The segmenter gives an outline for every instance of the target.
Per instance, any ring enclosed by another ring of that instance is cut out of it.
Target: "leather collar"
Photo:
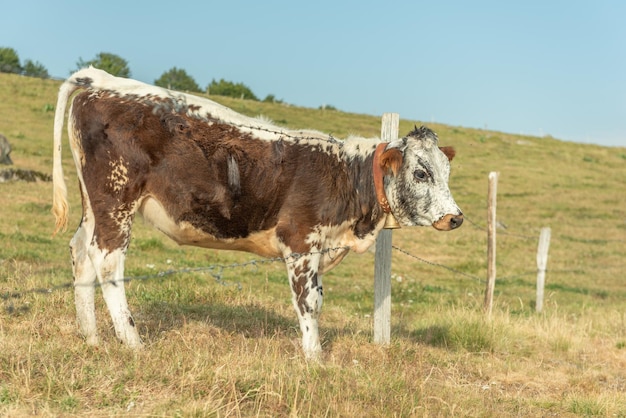
[[[388,201],[384,189],[383,175],[384,176],[380,159],[382,154],[388,143],[384,142],[377,145],[374,155],[373,162],[373,174],[375,190],[378,202],[381,207],[386,214],[391,213],[391,208]]]

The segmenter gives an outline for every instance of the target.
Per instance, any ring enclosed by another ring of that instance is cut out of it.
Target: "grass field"
[[[393,242],[401,251],[393,251],[392,342],[387,348],[372,344],[374,254],[352,255],[324,277],[326,294],[320,325],[324,352],[323,364],[306,364],[299,346],[299,332],[283,265],[246,254],[179,247],[137,221],[126,265],[128,299],[146,348],[136,353],[118,344],[100,294],[96,300],[102,344],[95,348],[85,344],[76,329],[68,244],[72,232],[52,237],[51,183],[0,182],[0,416],[331,416],[465,416],[488,417],[519,416],[626,416],[626,148],[611,148],[433,124],[442,145],[453,145],[458,151],[452,165],[451,191],[468,219],[461,229],[446,234],[427,227],[394,231]],[[59,82],[0,74],[0,130],[12,144],[15,168],[51,172],[53,114]],[[319,129],[340,138],[350,134],[379,136],[380,117],[213,97],[242,114],[267,116],[282,126]],[[482,311],[486,272],[486,212],[487,174],[499,171],[497,270],[493,316],[488,321]],[[535,313],[536,248],[540,229],[547,226],[552,230],[543,313]],[[81,210],[74,165],[65,141],[64,166],[70,192],[72,225],[77,225]],[[157,276],[160,271],[204,267],[197,272]],[[400,133],[406,135],[416,121],[401,120]]]

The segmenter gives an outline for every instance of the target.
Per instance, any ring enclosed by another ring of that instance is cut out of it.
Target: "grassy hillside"
[[[441,143],[458,149],[449,186],[469,221],[457,231],[442,234],[429,227],[395,230],[393,243],[403,251],[393,251],[392,344],[383,348],[372,343],[373,284],[374,254],[352,255],[324,278],[326,291],[321,325],[324,365],[306,365],[300,352],[299,335],[283,265],[245,254],[179,247],[137,221],[126,265],[128,298],[147,349],[136,354],[117,344],[108,315],[98,294],[97,303],[102,343],[98,348],[86,347],[76,330],[68,246],[71,232],[52,238],[51,183],[0,182],[0,415],[241,416],[626,416],[626,150],[433,124]],[[11,141],[15,167],[51,173],[53,114],[59,82],[0,74],[0,132]],[[242,114],[266,116],[286,127],[319,129],[340,138],[350,135],[379,136],[380,117],[213,97]],[[499,171],[497,273],[494,314],[488,322],[482,312],[486,272],[486,208],[487,174]],[[535,313],[536,248],[540,228],[552,227],[544,311]],[[65,141],[64,166],[70,193],[72,223],[77,226],[80,209],[74,166]],[[155,277],[160,271],[207,266],[203,271]],[[401,120],[401,135],[420,122]]]

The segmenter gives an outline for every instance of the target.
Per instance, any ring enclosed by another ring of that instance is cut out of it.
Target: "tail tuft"
[[[62,164],[62,134],[65,117],[65,112],[69,98],[76,89],[79,88],[73,80],[74,77],[71,77],[60,86],[55,113],[53,139],[54,144],[53,155],[53,197],[52,212],[55,217],[55,227],[53,235],[54,237],[59,231],[67,231],[69,207],[67,199],[67,189],[63,173]]]

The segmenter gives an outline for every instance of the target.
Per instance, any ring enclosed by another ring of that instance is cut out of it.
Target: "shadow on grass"
[[[247,338],[263,338],[268,336],[279,335],[300,339],[302,335],[299,329],[297,316],[295,311],[291,311],[287,314],[281,314],[276,310],[253,302],[244,304],[238,303],[231,304],[222,302],[201,304],[181,304],[170,302],[151,302],[135,309],[135,319],[139,326],[142,334],[147,334],[146,342],[154,342],[162,338],[163,333],[174,330],[181,330],[187,323],[194,322],[207,324],[207,332],[210,332],[209,327],[216,327],[228,333],[237,333]],[[328,350],[336,340],[353,334],[354,330],[348,326],[342,327],[334,327],[322,320],[319,329],[324,351]]]
[[[459,324],[436,324],[410,331],[402,327],[396,327],[392,328],[392,335],[406,339],[412,342],[454,351],[459,350],[464,350],[470,352],[491,352],[495,349],[496,339],[493,330],[478,321],[459,321]]]
[[[193,322],[198,322],[219,328],[230,333],[239,333],[246,337],[253,338],[289,332],[298,324],[295,314],[288,318],[262,306],[253,303],[241,304],[210,303],[202,304],[182,304],[166,302],[154,302],[142,306],[136,310],[136,317],[141,327],[147,328],[150,338],[158,339],[161,333],[183,328],[186,323]]]
[[[414,331],[397,330],[398,334],[403,336],[414,342],[436,347],[448,348],[452,339],[450,326],[438,325],[434,325],[427,327],[418,329]]]
[[[162,338],[165,332],[181,329],[190,322],[206,323],[208,327],[216,327],[228,333],[236,333],[251,339],[277,335],[286,335],[290,338],[300,338],[301,334],[298,328],[298,321],[295,312],[285,316],[275,310],[253,302],[242,304],[230,304],[221,302],[201,304],[179,304],[171,302],[153,302],[142,306],[137,311],[136,318],[141,327],[147,330],[148,340],[153,342]],[[458,324],[436,324],[413,330],[396,326],[392,327],[392,337],[407,340],[411,342],[454,351],[463,350],[470,352],[490,352],[494,350],[494,334],[479,321],[462,321]],[[337,327],[322,321],[319,329],[324,351],[331,351],[333,346],[338,340],[355,335],[355,330],[348,325]],[[366,340],[373,341],[373,336],[370,331],[361,330],[357,332]]]

